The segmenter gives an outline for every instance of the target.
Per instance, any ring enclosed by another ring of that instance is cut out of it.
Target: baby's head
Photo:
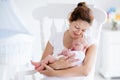
[[[84,48],[85,48],[87,44],[87,40],[84,38],[79,38],[74,40],[73,39],[71,50],[84,50]]]

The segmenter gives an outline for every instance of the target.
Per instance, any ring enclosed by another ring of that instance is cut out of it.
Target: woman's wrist
[[[62,76],[62,73],[61,75],[59,70],[54,70],[53,72],[53,76],[60,77]]]
[[[67,74],[62,71],[64,70],[54,70],[53,75],[53,76],[60,77],[68,77],[68,75],[65,75]]]

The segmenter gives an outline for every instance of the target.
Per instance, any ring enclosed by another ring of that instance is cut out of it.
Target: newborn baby
[[[75,54],[75,58],[77,61],[73,63],[71,67],[73,66],[80,65],[81,65],[85,57],[85,52],[87,48],[87,40],[84,38],[78,38],[80,39],[73,40],[72,45],[70,49],[65,49],[60,53],[56,56],[50,55],[49,55],[41,61],[40,66],[41,70],[43,70],[45,68],[44,65],[41,64],[44,63],[48,65],[55,62],[56,61],[63,57],[66,57],[64,58],[68,57],[68,54]]]

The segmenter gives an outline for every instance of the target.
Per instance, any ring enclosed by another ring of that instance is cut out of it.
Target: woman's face
[[[91,25],[87,22],[82,20],[78,20],[76,21],[70,22],[69,31],[70,36],[74,39],[76,39],[83,36],[83,34],[90,26]]]

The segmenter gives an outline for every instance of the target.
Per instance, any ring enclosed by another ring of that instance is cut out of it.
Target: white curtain
[[[24,26],[21,22],[17,16],[14,11],[14,7],[13,7],[11,2],[13,1],[11,0],[0,0],[0,35],[3,35],[5,33],[6,34],[8,32],[17,32],[24,33],[28,33]]]

